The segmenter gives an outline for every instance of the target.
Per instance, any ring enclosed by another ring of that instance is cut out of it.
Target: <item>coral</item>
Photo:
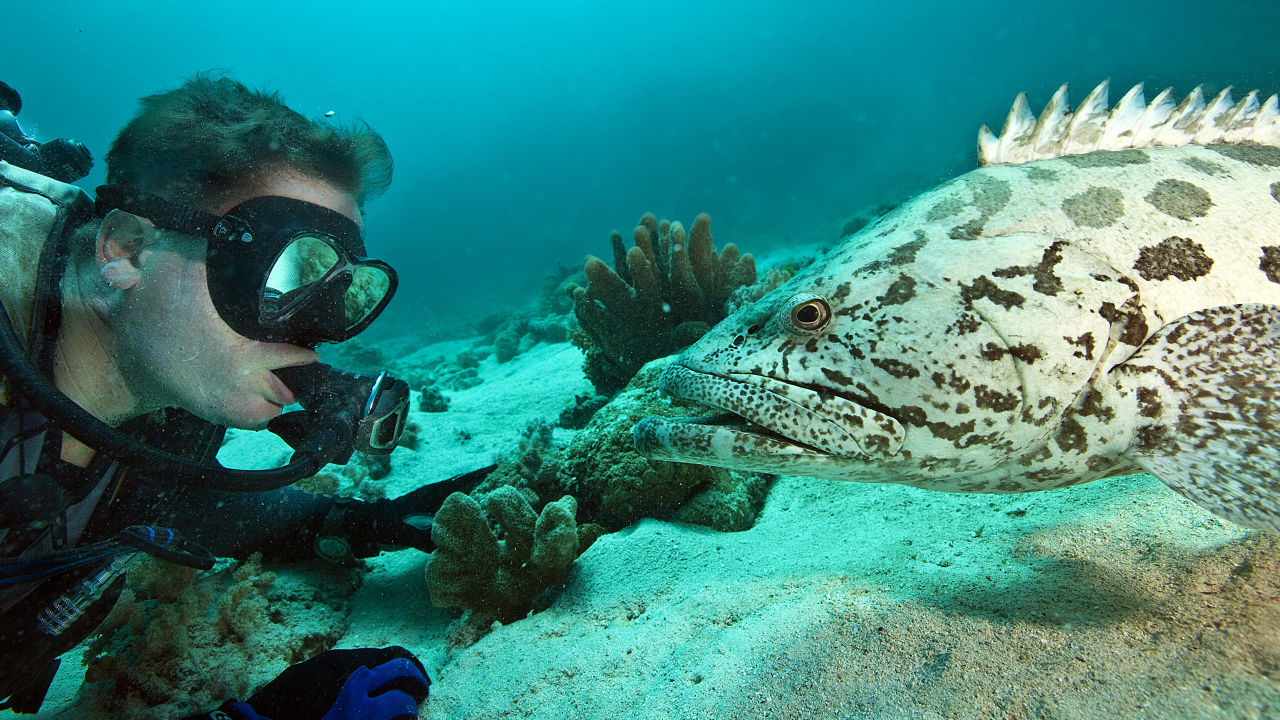
[[[415,422],[407,422],[400,438],[397,442],[397,447],[402,447],[415,451],[419,449],[423,441],[422,434],[422,426]]]
[[[656,390],[656,380],[671,359],[665,358],[645,365],[627,388],[595,414],[588,424],[565,446],[557,446],[552,427],[543,421],[529,424],[512,453],[469,495],[453,493],[434,517],[432,536],[437,546],[426,572],[432,602],[438,606],[460,606],[482,616],[509,622],[535,610],[550,597],[547,590],[563,580],[575,558],[605,532],[619,530],[645,517],[700,524],[722,531],[748,530],[763,506],[773,476],[737,472],[703,466],[647,460],[635,452],[632,430],[637,420],[650,415],[688,415],[689,407],[677,405]]]
[[[442,385],[454,391],[462,390],[474,387],[482,382],[477,370],[473,367],[458,367],[452,372],[446,371],[441,373],[438,382]]]
[[[689,412],[689,408],[680,409],[656,389],[657,379],[670,360],[666,358],[646,364],[623,392],[595,414],[589,424],[574,437],[558,469],[563,489],[579,499],[582,519],[596,522],[614,531],[645,517],[693,522],[724,531],[749,529],[763,504],[772,476],[733,472],[719,468],[645,459],[635,451],[632,431],[637,421],[649,415],[671,416]],[[682,510],[690,502],[695,507]]]
[[[247,697],[256,684],[294,663],[328,649],[347,631],[347,602],[359,582],[355,574],[327,572],[322,576],[286,579],[264,569],[257,555],[204,575],[183,567],[142,558],[131,563],[122,599],[85,648],[86,675],[79,703],[95,717],[144,719],[177,717],[209,708],[230,697]]]
[[[556,272],[545,277],[539,297],[537,306],[539,315],[566,315],[572,312],[573,308],[571,289],[572,285],[585,283],[586,279],[580,266],[569,266],[559,263]]]
[[[325,347],[325,361],[349,371],[375,375],[393,364],[393,359],[377,347],[365,344],[360,338],[353,338],[339,344]]]
[[[499,363],[505,363],[514,358],[519,353],[521,335],[516,327],[506,326],[496,336],[493,345],[495,357]]]
[[[644,517],[694,523],[726,531],[749,529],[764,501],[772,476],[736,472],[705,466],[649,460],[639,455],[634,449],[633,426],[642,418],[653,415],[672,416],[689,415],[690,406],[675,403],[656,389],[656,379],[671,360],[664,358],[645,365],[623,392],[596,412],[586,427],[574,435],[565,448],[554,445],[550,426],[534,424],[527,428],[510,457],[499,465],[478,489],[482,492],[510,484],[533,496],[528,498],[536,510],[541,499],[572,495],[579,502],[579,524],[594,523],[614,532]]]
[[[471,351],[465,350],[460,352],[455,357],[454,362],[460,369],[477,369],[481,358]]]
[[[432,528],[432,538],[437,546],[426,569],[426,578],[433,604],[440,607],[460,606],[508,623],[528,613],[537,597],[553,586],[563,581],[578,554],[579,532],[576,519],[577,503],[570,495],[545,505],[540,513],[535,512],[526,497],[513,486],[503,485],[476,498],[456,492],[447,498],[435,516]]]
[[[515,446],[476,489],[481,492],[488,492],[504,485],[511,485],[527,491],[535,510],[540,510],[546,500],[564,495],[565,491],[558,477],[559,466],[556,461],[563,449],[555,446],[553,426],[544,421],[533,421],[528,424],[518,438]]]
[[[728,532],[744,531],[750,528],[763,505],[770,486],[769,478],[763,475],[733,471],[713,475],[705,489],[685,501],[670,517],[674,521],[701,525]]]
[[[377,481],[389,474],[390,466],[387,456],[378,457],[372,456],[358,455],[338,472],[326,470],[296,483],[294,487],[313,494],[347,498],[355,498],[366,501],[378,500],[386,497],[386,485]]]
[[[577,395],[573,404],[565,409],[558,418],[557,423],[560,427],[571,429],[580,429],[586,426],[595,413],[609,402],[609,398],[602,395]]]
[[[336,496],[343,485],[342,477],[334,472],[322,471],[308,478],[303,479],[295,483],[294,487],[301,490],[314,494]]]
[[[768,269],[763,278],[754,284],[737,288],[731,292],[725,304],[726,313],[730,314],[747,305],[754,303],[766,294],[791,279],[795,271],[786,267]]]
[[[436,384],[427,384],[422,386],[418,405],[418,409],[423,412],[444,412],[448,410],[449,400]]]
[[[256,554],[247,561],[241,564],[232,571],[232,584],[217,606],[217,628],[221,635],[234,642],[242,643],[258,636],[261,625],[266,621],[268,605],[267,593],[275,583],[277,576],[274,572],[264,571],[261,564],[261,554]]]
[[[391,474],[391,456],[388,454],[384,455],[368,454],[362,453],[358,455],[358,460],[366,469],[369,480],[382,480]]]
[[[551,343],[565,342],[568,340],[569,326],[566,314],[547,317],[530,319],[527,328],[527,336],[536,340]]]
[[[554,313],[541,317],[534,317],[529,309],[506,313],[502,322],[471,348],[470,352],[477,356],[482,357],[491,353],[499,363],[505,363],[541,342],[555,343],[567,341],[569,332],[570,320],[567,313]]]
[[[570,339],[586,353],[585,372],[600,393],[608,395],[618,391],[646,361],[673,353],[694,341],[726,316],[725,302],[735,289],[756,283],[756,269],[752,255],[740,255],[737,246],[728,244],[717,254],[711,237],[709,215],[698,214],[687,236],[680,222],[659,221],[651,214],[644,215],[633,232],[634,247],[626,250],[620,233],[612,233],[614,268],[592,255],[585,262],[586,287],[570,286],[579,327]]]

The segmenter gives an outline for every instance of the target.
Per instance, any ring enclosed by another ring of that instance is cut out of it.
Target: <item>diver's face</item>
[[[140,371],[129,384],[147,386],[164,396],[166,405],[178,406],[214,423],[245,429],[261,429],[295,398],[273,371],[285,367],[308,364],[319,360],[311,349],[284,343],[265,343],[240,336],[221,319],[209,295],[203,246],[194,251],[189,247],[158,250],[139,285],[131,310],[148,320],[128,343],[137,355],[123,366]],[[360,222],[358,207],[351,196],[324,182],[295,173],[272,174],[255,187],[228,198],[222,206],[211,209],[219,215],[245,201],[262,196],[287,197],[327,207]]]

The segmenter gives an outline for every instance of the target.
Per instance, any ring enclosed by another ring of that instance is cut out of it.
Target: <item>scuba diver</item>
[[[127,563],[140,553],[206,570],[216,556],[241,557],[258,550],[274,560],[319,556],[345,564],[392,547],[431,551],[430,518],[449,492],[473,488],[490,468],[422,487],[400,498],[367,502],[318,496],[287,487],[331,462],[346,463],[354,452],[390,454],[404,427],[409,391],[401,380],[343,372],[318,362],[317,344],[347,340],[364,330],[385,308],[398,283],[392,267],[365,256],[361,208],[391,182],[392,159],[381,137],[366,126],[345,130],[307,120],[272,95],[251,90],[232,79],[199,75],[174,90],[148,96],[106,155],[107,177],[93,201],[67,181],[86,175],[92,158],[77,142],[36,143],[15,124],[21,98],[0,82],[0,445],[0,708],[26,714],[38,711],[63,654],[92,633],[120,597]],[[317,720],[414,718],[430,684],[422,664],[403,647],[329,651],[291,667],[252,696],[192,717],[244,720]],[[287,465],[269,470],[226,469],[214,459],[227,427],[273,430],[295,451]]]

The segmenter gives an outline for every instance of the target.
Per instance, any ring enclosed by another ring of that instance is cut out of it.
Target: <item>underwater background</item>
[[[198,71],[221,71],[254,87],[278,91],[290,106],[322,122],[367,122],[385,136],[397,163],[392,188],[365,208],[369,251],[398,269],[401,289],[386,313],[359,339],[332,350],[334,365],[367,373],[386,368],[413,388],[411,426],[389,459],[359,458],[299,483],[309,491],[377,500],[496,461],[500,467],[468,502],[474,516],[435,517],[437,527],[478,527],[460,552],[386,552],[351,569],[224,558],[210,574],[153,564],[129,573],[129,595],[84,649],[70,653],[40,718],[169,718],[244,696],[291,664],[324,648],[405,645],[421,658],[434,681],[423,718],[649,718],[1280,718],[1280,539],[1221,521],[1145,475],[1115,478],[1065,490],[1013,495],[967,495],[647,462],[635,453],[630,428],[656,406],[657,363],[610,378],[592,374],[591,344],[571,335],[580,317],[567,297],[589,253],[611,262],[610,231],[627,236],[645,211],[695,228],[695,214],[709,212],[718,250],[730,242],[757,256],[763,286],[771,270],[806,263],[877,212],[973,168],[979,126],[997,131],[1019,91],[1037,113],[1061,83],[1071,84],[1073,105],[1109,77],[1113,102],[1137,82],[1156,92],[1280,91],[1280,2],[781,2],[237,2],[64,2],[54,14],[30,10],[8,23],[0,77],[23,94],[22,126],[36,138],[72,137],[89,145],[99,163],[81,185],[90,191],[103,181],[102,157],[142,96],[172,88]],[[288,455],[269,433],[233,432],[218,458],[231,466],[277,466]],[[516,542],[515,515],[556,524],[560,564],[535,568],[533,540]],[[479,565],[470,552],[502,553],[501,566],[475,578],[453,571]]]
[[[1016,93],[1026,91],[1036,109],[1065,81],[1077,100],[1107,77],[1116,95],[1142,81],[1149,94],[1171,85],[1180,96],[1202,82],[1210,96],[1226,84],[1266,91],[1280,86],[1280,4],[1263,0],[1219,3],[1173,0],[1154,2],[816,2],[811,0],[459,2],[221,2],[188,4],[131,1],[115,3],[65,2],[55,14],[30,10],[8,23],[0,71],[26,100],[21,120],[40,139],[69,136],[86,142],[100,162],[83,186],[99,185],[108,142],[133,113],[138,97],[170,88],[200,70],[221,69],[250,85],[278,90],[293,107],[314,118],[334,110],[333,121],[365,120],[385,136],[397,163],[392,189],[366,207],[370,253],[389,259],[404,278],[398,296],[368,337],[412,328],[424,336],[487,314],[535,289],[561,263],[576,266],[587,252],[606,256],[609,230],[628,230],[644,211],[689,223],[698,211],[712,215],[716,238],[758,253],[798,239],[835,240],[846,217],[884,203],[896,203],[973,167],[976,129],[985,122],[998,129]]]

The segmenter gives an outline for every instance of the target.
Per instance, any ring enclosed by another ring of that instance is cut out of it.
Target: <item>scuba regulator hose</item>
[[[128,464],[144,466],[156,474],[168,473],[183,478],[192,488],[244,492],[263,492],[282,488],[314,474],[330,462],[346,463],[352,453],[359,427],[368,422],[365,416],[352,414],[349,406],[360,410],[361,404],[316,389],[303,398],[306,410],[290,412],[276,418],[271,424],[289,427],[295,431],[279,433],[294,450],[289,462],[281,467],[264,470],[250,470],[227,468],[215,462],[202,463],[151,447],[124,435],[89,413],[64,394],[51,382],[33,369],[6,310],[0,307],[0,369],[33,407],[61,429],[90,446]],[[381,376],[378,381],[335,371],[317,362],[305,369],[315,377],[332,373],[346,379],[339,386],[341,390],[352,390],[353,378],[357,381],[355,391],[369,390],[368,408],[373,408],[375,396],[386,396],[387,388],[395,392],[395,412],[403,413],[408,403],[408,386],[400,379],[384,386]],[[306,433],[296,431],[305,425]]]

